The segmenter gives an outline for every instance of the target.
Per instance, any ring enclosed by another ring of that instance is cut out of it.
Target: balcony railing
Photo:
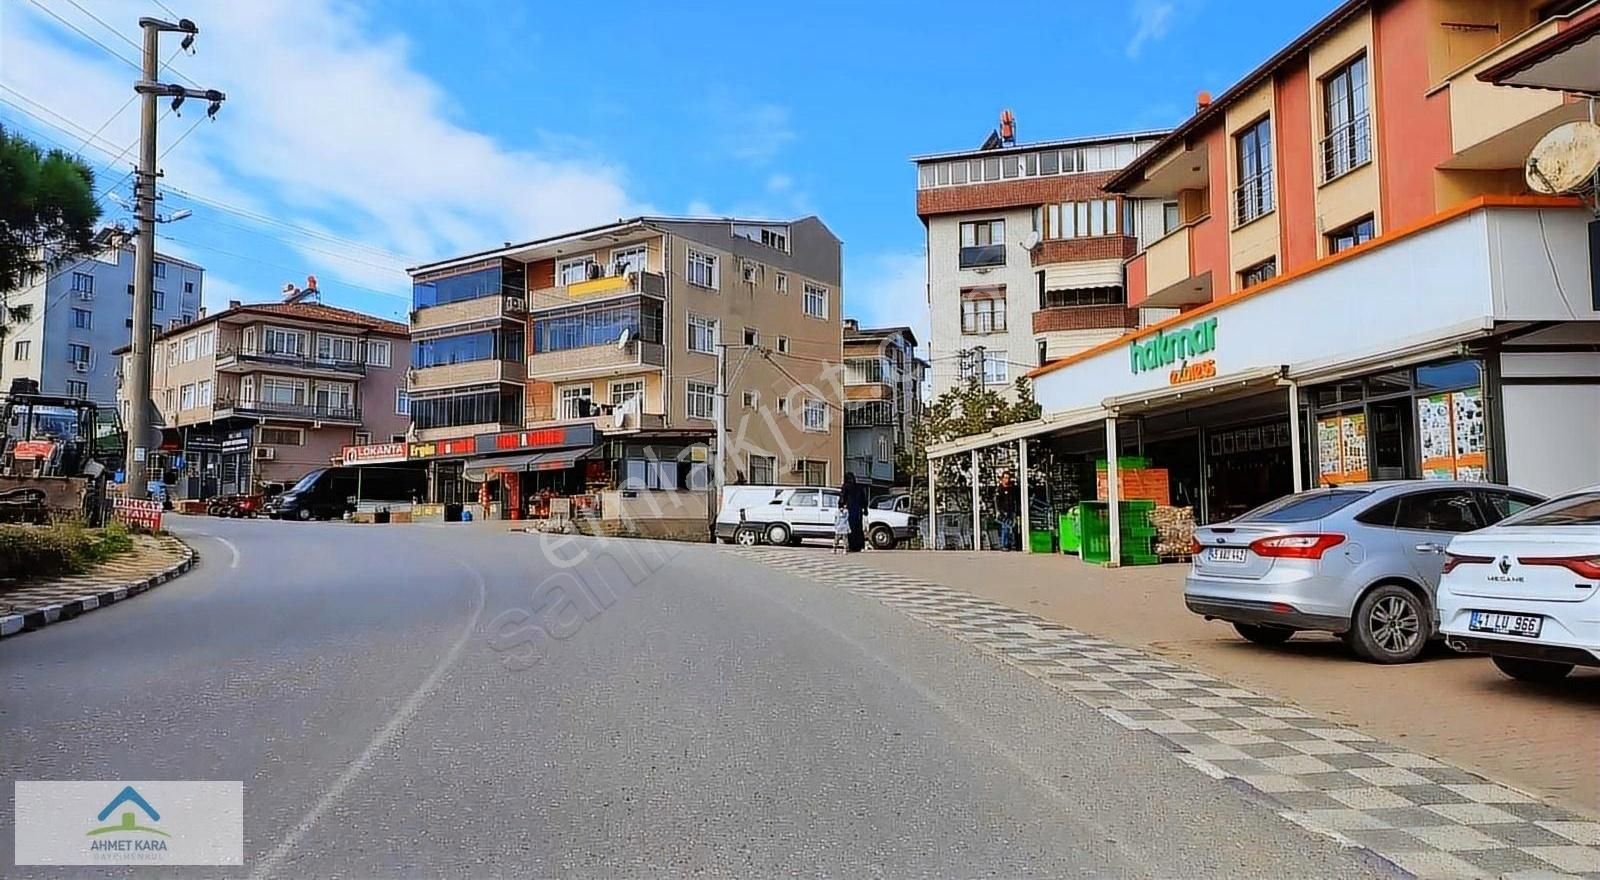
[[[530,312],[601,301],[615,297],[631,295],[645,295],[660,298],[665,296],[665,278],[660,273],[645,271],[606,276],[530,292]]]
[[[1234,191],[1235,215],[1235,226],[1241,226],[1252,221],[1273,210],[1275,204],[1271,168],[1269,167],[1243,180]]]
[[[490,295],[472,299],[462,300],[414,309],[410,314],[412,331],[416,332],[448,327],[459,329],[459,325],[483,323],[492,328],[503,318],[520,318],[527,310],[527,301],[523,297]]]
[[[361,422],[360,406],[352,405],[345,406],[278,402],[261,400],[242,400],[224,396],[216,401],[215,409],[219,411],[231,411],[237,414],[284,418],[313,421]]]
[[[994,244],[982,246],[968,246],[960,248],[959,257],[959,268],[983,268],[1001,266],[1006,265],[1006,254],[1004,244]]]
[[[219,349],[216,363],[219,370],[252,366],[260,366],[266,368],[283,368],[337,373],[353,376],[365,375],[367,366],[364,361],[314,357],[298,352],[281,352],[255,348],[244,348],[232,346],[224,346]]]
[[[585,374],[599,375],[627,368],[658,368],[665,365],[664,347],[661,343],[632,339],[621,345],[610,343],[535,353],[528,358],[527,367],[528,375],[535,378],[562,377],[575,378]]]
[[[1325,184],[1371,161],[1371,149],[1369,115],[1364,113],[1347,123],[1333,129],[1322,139],[1322,179]]]

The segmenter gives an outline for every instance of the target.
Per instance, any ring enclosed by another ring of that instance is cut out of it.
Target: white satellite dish
[[[1030,231],[1024,238],[1022,242],[1024,249],[1030,251],[1037,247],[1041,239],[1040,234],[1036,231]]]
[[[625,350],[631,338],[631,329],[625,329],[621,333],[617,342],[617,346],[619,350]]]
[[[1525,175],[1528,185],[1536,192],[1552,195],[1566,194],[1585,190],[1594,185],[1596,171],[1600,166],[1600,125],[1582,120],[1564,123],[1545,135],[1530,152],[1525,167]]]

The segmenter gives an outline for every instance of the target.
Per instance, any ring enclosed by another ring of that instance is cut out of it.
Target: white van
[[[838,511],[840,494],[838,488],[736,485],[724,487],[716,522],[716,536],[725,543],[796,545],[808,538],[832,541],[834,521]],[[867,542],[875,549],[891,549],[899,542],[916,533],[916,517],[901,511],[868,508],[864,524]]]

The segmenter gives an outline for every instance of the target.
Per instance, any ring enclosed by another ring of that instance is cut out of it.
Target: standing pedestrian
[[[858,483],[852,473],[846,472],[841,490],[841,506],[846,510],[849,529],[848,552],[859,552],[865,547],[864,520],[867,502],[865,489]]]

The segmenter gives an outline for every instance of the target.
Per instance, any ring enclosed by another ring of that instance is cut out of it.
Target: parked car
[[[887,510],[910,513],[911,507],[911,498],[910,493],[898,492],[882,496],[872,501],[870,507],[879,510]]]
[[[1306,491],[1278,499],[1230,521],[1196,529],[1192,567],[1185,584],[1186,607],[1205,618],[1229,621],[1243,638],[1262,644],[1280,644],[1302,629],[1340,634],[1358,657],[1381,664],[1415,660],[1438,631],[1435,595],[1444,561],[1444,545],[1456,535],[1488,526],[1544,500],[1539,495],[1517,489],[1479,483],[1444,481],[1395,481],[1358,484]]]
[[[377,466],[319,468],[308,473],[291,487],[265,503],[263,510],[269,518],[306,520],[339,518],[355,510],[356,497],[366,501],[409,502],[420,496],[427,485],[425,472],[416,468]]]
[[[832,539],[834,522],[839,506],[839,492],[836,488],[813,487],[755,486],[725,486],[716,521],[716,536],[724,542],[751,545],[761,543],[799,545],[805,538]],[[898,542],[916,534],[917,518],[905,512],[869,508],[865,515],[864,527],[869,544],[875,549],[892,549]]]
[[[1454,537],[1447,548],[1438,599],[1442,631],[1454,648],[1487,653],[1503,673],[1520,680],[1547,681],[1563,678],[1576,666],[1600,667],[1600,554],[1600,490],[1598,486],[1559,497],[1478,532]]]

